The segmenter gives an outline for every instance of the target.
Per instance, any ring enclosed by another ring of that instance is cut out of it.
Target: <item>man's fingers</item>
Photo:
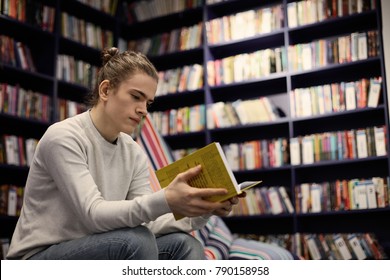
[[[208,212],[213,211],[217,209],[224,209],[224,211],[230,208],[231,207],[229,203],[225,202],[214,202],[202,199],[199,199],[193,207],[195,209],[202,211],[206,211]]]
[[[180,179],[181,179],[187,182],[189,180],[193,177],[199,174],[200,173],[202,168],[201,165],[199,165],[194,167],[193,167],[184,172],[178,175]]]
[[[224,188],[204,188],[200,189],[196,189],[196,193],[195,191],[194,195],[200,197],[205,198],[213,196],[223,195],[227,194],[227,190]]]
[[[224,188],[207,188],[207,186],[204,186],[204,188],[198,188],[194,189],[194,191],[193,195],[199,197],[206,197],[220,195],[225,195],[228,191]],[[191,168],[184,172],[178,175],[179,179],[185,181],[186,183],[193,177],[197,175],[201,172],[201,165],[198,165],[198,166]]]
[[[246,197],[247,193],[245,192],[240,193],[237,197],[242,198]]]
[[[232,198],[229,200],[230,203],[234,205],[237,204],[238,204],[239,200],[238,196],[236,196]]]

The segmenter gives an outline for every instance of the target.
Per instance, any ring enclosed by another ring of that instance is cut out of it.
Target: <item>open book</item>
[[[194,177],[188,182],[192,187],[203,188],[225,188],[229,191],[226,195],[220,196],[213,196],[208,199],[211,201],[224,201],[240,194],[246,190],[259,184],[262,181],[249,181],[238,184],[231,169],[221,146],[219,142],[214,142],[206,146],[156,171],[156,176],[162,188],[166,188],[178,174],[198,165],[202,165],[202,169],[201,173]]]

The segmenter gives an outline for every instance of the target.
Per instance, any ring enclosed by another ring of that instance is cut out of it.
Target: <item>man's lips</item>
[[[138,125],[141,121],[141,119],[137,118],[133,118],[132,117],[128,118],[130,119],[137,123]]]

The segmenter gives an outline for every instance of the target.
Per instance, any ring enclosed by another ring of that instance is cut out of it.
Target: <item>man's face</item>
[[[106,116],[111,126],[117,133],[122,132],[129,134],[132,134],[140,123],[142,119],[147,113],[147,107],[153,102],[157,87],[157,83],[154,79],[147,75],[142,73],[139,73],[124,81],[118,86],[116,93],[114,89],[108,89],[108,97],[105,103],[105,108]]]

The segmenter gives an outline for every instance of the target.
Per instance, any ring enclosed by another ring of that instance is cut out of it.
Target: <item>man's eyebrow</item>
[[[133,90],[135,91],[141,95],[143,95],[141,96],[148,100],[148,102],[153,103],[154,101],[154,99],[148,99],[145,93],[139,90],[135,89]]]

